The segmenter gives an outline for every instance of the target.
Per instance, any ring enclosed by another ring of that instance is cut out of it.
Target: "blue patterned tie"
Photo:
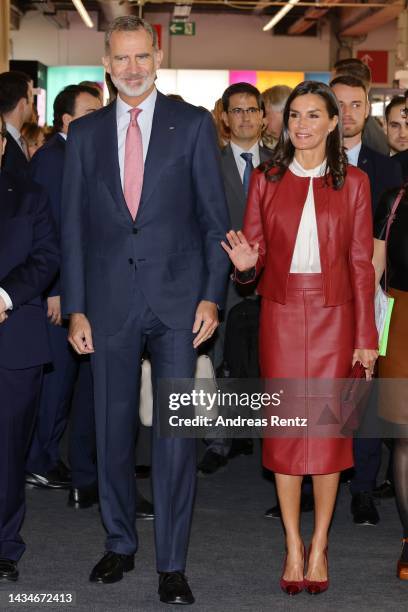
[[[248,193],[250,179],[253,168],[254,170],[252,162],[253,154],[251,153],[240,153],[241,157],[245,160],[246,164],[243,177],[243,185],[244,189],[245,197],[247,197]]]

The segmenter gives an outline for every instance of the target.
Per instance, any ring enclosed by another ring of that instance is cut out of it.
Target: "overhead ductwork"
[[[288,35],[298,35],[302,34],[312,27],[330,10],[331,6],[325,6],[319,7],[318,5],[312,8],[308,8],[303,16],[298,19],[293,25],[288,28]],[[325,0],[327,4],[333,5],[333,6],[342,2],[342,0]]]
[[[340,29],[339,36],[361,36],[366,34],[371,31],[376,29],[398,17],[400,13],[404,10],[404,6],[401,0],[389,0],[384,3],[384,8],[376,9],[364,9],[356,15],[355,12],[351,13],[351,17],[347,19],[345,25]]]

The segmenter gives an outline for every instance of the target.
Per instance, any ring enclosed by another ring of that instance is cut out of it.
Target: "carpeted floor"
[[[350,498],[347,485],[341,487],[331,535],[329,557],[331,586],[328,592],[316,598],[304,593],[292,599],[280,591],[278,582],[283,561],[283,537],[280,521],[263,519],[263,511],[274,503],[274,486],[262,477],[258,451],[254,456],[235,458],[220,472],[210,477],[199,477],[196,507],[192,529],[187,574],[196,599],[195,612],[359,611],[404,611],[408,609],[408,582],[399,582],[394,575],[399,552],[401,531],[394,500],[382,501],[379,509],[381,520],[377,527],[357,527],[352,523],[349,511]],[[67,492],[27,489],[27,514],[23,533],[28,548],[20,564],[20,580],[16,585],[0,585],[0,608],[11,610],[67,610],[120,612],[165,610],[169,608],[159,602],[155,569],[152,522],[139,522],[140,546],[135,570],[115,585],[95,585],[88,582],[89,572],[103,552],[104,535],[97,508],[76,511],[66,506]],[[61,592],[75,594],[75,605],[11,605],[6,603],[6,593],[34,593]],[[307,544],[310,537],[313,517],[310,513],[303,516],[303,530]],[[141,481],[141,491],[149,496],[149,481]]]

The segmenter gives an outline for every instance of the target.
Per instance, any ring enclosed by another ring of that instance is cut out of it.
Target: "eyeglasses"
[[[229,110],[227,112],[235,116],[254,115],[260,112],[260,109],[255,107],[250,107],[246,109],[240,108],[241,107],[237,107]]]

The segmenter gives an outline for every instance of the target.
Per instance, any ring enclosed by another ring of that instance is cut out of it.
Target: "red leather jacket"
[[[370,188],[367,174],[352,166],[348,166],[344,186],[337,191],[322,177],[313,179],[314,196],[325,301],[325,307],[334,306],[353,300],[355,304],[355,348],[378,349],[378,341],[374,315],[375,274],[371,261],[373,253],[373,235]],[[244,235],[251,244],[259,243],[260,247],[256,269],[258,274],[264,269],[257,288],[259,295],[285,305],[288,278],[296,239],[304,204],[306,200],[310,178],[296,176],[288,170],[278,182],[268,181],[262,171],[256,169],[252,175],[243,228]],[[274,168],[268,172],[277,172]]]

